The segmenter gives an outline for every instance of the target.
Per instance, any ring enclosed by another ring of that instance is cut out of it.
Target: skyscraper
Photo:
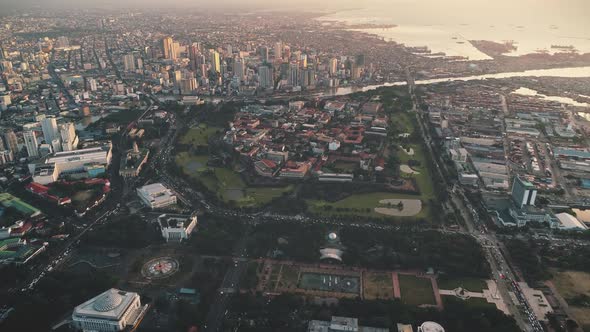
[[[236,59],[233,66],[233,70],[234,76],[238,78],[241,81],[243,81],[245,72],[245,67],[242,59]]]
[[[124,67],[125,71],[130,72],[136,71],[135,58],[133,54],[127,54],[123,56]]]
[[[307,69],[307,55],[305,54],[301,54],[300,59],[301,67],[305,69],[306,67]]]
[[[261,61],[262,60],[264,62],[268,62],[269,58],[269,52],[268,47],[264,46],[261,46],[259,50],[260,50]]]
[[[300,74],[300,70],[296,64],[291,64],[289,69],[289,73],[288,80],[290,85],[293,86],[299,86]]]
[[[176,59],[176,51],[174,45],[174,40],[170,37],[165,37],[162,42],[163,44],[164,58],[173,60]]]
[[[46,118],[41,121],[41,122],[45,143],[50,144],[51,144],[54,138],[59,138],[58,133],[58,128],[57,123],[55,118]]]
[[[275,45],[274,50],[274,54],[275,60],[282,59],[282,44],[281,42],[277,42]]]
[[[60,134],[62,142],[62,147],[63,151],[71,151],[76,149],[78,144],[78,138],[75,131],[75,127],[73,123],[66,123],[61,125],[60,126]]]
[[[273,80],[273,76],[272,69],[266,66],[261,66],[259,67],[258,68],[258,72],[260,87],[264,89],[273,88],[274,84]]]
[[[336,75],[336,74],[338,70],[338,62],[337,58],[331,58],[329,64],[329,74],[333,76]]]
[[[9,129],[5,131],[4,135],[4,139],[6,146],[15,156],[18,152],[18,148],[17,139],[16,135],[12,129]]]
[[[211,67],[212,71],[219,73],[221,72],[221,69],[220,56],[218,52],[214,50],[210,50],[210,59]]]
[[[39,155],[38,147],[38,143],[36,135],[36,132],[32,131],[27,131],[23,133],[23,136],[25,144],[29,157],[38,157]]]
[[[516,205],[520,208],[529,205],[534,205],[536,200],[537,190],[533,184],[528,181],[524,180],[517,176],[514,179],[511,195]]]

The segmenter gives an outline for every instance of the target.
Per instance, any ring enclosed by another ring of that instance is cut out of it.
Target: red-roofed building
[[[255,162],[254,167],[255,165],[255,170],[260,176],[269,177],[274,177],[278,171],[278,167],[276,163],[271,160],[266,159],[262,159],[262,160]]]

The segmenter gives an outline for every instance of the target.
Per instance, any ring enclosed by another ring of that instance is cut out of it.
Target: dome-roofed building
[[[335,232],[331,232],[326,236],[325,241],[326,241],[325,245],[320,248],[320,260],[332,260],[340,262],[342,261],[342,256],[344,253],[344,248],[340,241],[339,235]]]
[[[429,321],[427,321],[418,327],[418,332],[445,332],[444,328],[439,324],[435,322]]]
[[[82,331],[122,331],[129,327],[135,327],[141,320],[147,309],[147,305],[141,306],[139,294],[132,292],[127,292],[112,288],[76,307],[73,312],[72,319],[76,328]]]

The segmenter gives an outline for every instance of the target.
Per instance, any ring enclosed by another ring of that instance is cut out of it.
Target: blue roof
[[[566,148],[556,147],[554,149],[554,154],[557,155],[561,155],[570,157],[574,157],[584,159],[590,159],[590,152],[581,150],[570,149]]]
[[[585,189],[586,189],[590,188],[590,179],[582,179],[581,182],[581,186]]]
[[[195,289],[189,288],[180,288],[179,292],[180,294],[195,295],[197,294],[197,291]]]

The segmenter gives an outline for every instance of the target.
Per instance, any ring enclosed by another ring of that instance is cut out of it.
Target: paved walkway
[[[401,292],[400,287],[399,276],[397,272],[393,272],[392,275],[393,288],[394,298],[396,298],[400,299],[401,297]]]

